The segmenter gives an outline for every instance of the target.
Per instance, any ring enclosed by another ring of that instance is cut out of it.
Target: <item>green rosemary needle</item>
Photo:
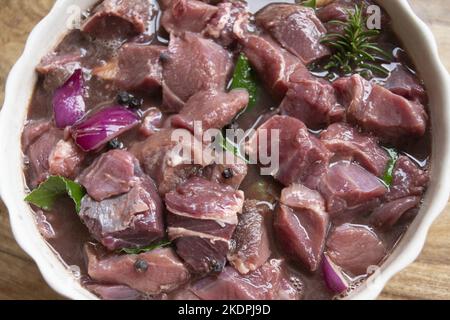
[[[335,69],[346,74],[357,72],[372,71],[372,72],[386,76],[390,73],[379,63],[390,57],[385,51],[378,47],[376,43],[371,41],[380,34],[380,30],[367,30],[365,26],[366,22],[361,7],[355,6],[354,12],[348,11],[348,19],[346,22],[334,20],[329,22],[333,24],[340,25],[344,28],[342,33],[328,33],[322,38],[322,42],[331,48],[334,52],[325,67],[326,70]]]

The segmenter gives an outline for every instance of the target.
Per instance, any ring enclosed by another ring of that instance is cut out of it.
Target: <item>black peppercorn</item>
[[[222,175],[224,179],[229,179],[233,178],[234,174],[232,169],[231,168],[227,168],[223,171]]]
[[[148,263],[146,261],[138,259],[135,263],[134,266],[136,270],[137,271],[141,273],[145,273],[148,269]]]
[[[143,98],[139,98],[127,92],[120,92],[117,96],[117,103],[118,103],[123,106],[128,107],[132,109],[137,109],[143,106],[144,100]]]
[[[224,265],[224,264],[219,262],[215,260],[211,260],[210,263],[210,271],[214,273],[219,273],[223,271]]]
[[[118,139],[115,139],[111,140],[108,144],[109,149],[123,149],[124,147],[123,143]]]
[[[120,105],[127,106],[129,105],[131,100],[132,100],[133,96],[127,92],[119,92],[119,94],[117,96],[117,101]]]

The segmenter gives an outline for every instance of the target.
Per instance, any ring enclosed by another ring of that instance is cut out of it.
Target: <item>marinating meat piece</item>
[[[351,0],[335,0],[317,10],[317,15],[320,20],[325,23],[334,20],[343,21],[347,21],[349,12],[353,12],[354,6]]]
[[[143,294],[136,290],[124,285],[111,285],[91,284],[87,284],[86,287],[91,291],[102,299],[105,300],[117,301],[118,300],[140,300],[144,298]]]
[[[325,46],[321,42],[322,37],[326,34],[327,30],[318,18],[317,18],[313,9],[293,4],[281,4],[277,3],[268,5],[256,14],[256,22],[271,34],[283,47],[302,60],[303,64],[308,64],[330,54],[330,50]]]
[[[311,190],[301,185],[294,184],[290,187],[283,190],[281,197],[280,204],[275,214],[274,223],[275,234],[282,250],[286,253],[288,258],[298,262],[311,271],[317,270],[320,264],[329,224],[329,217],[325,210],[325,202],[321,195],[316,191]]]
[[[225,184],[230,186],[237,190],[247,175],[248,171],[248,166],[244,161],[239,158],[235,158],[234,164],[214,164],[205,169],[203,176],[209,180],[221,184]]]
[[[52,125],[50,121],[32,121],[26,125],[22,137],[22,143],[24,151],[29,158],[32,178],[31,187],[35,187],[46,179],[50,175],[59,175],[70,179],[74,179],[81,169],[81,165],[86,155],[70,140],[63,140],[64,134],[62,130],[58,130]]]
[[[325,81],[320,81],[319,79],[309,80],[302,79],[294,82],[291,78],[286,95],[280,106],[281,114],[297,118],[305,123],[309,128],[315,129],[319,129],[330,123],[343,120],[345,117],[345,109],[338,103],[333,86]]]
[[[163,179],[159,186],[159,191],[162,196],[173,190],[185,182],[189,179],[193,177],[203,177],[204,168],[200,165],[192,165],[186,164],[184,165],[178,165],[174,167],[167,167],[165,172],[163,174]]]
[[[94,200],[99,201],[128,192],[136,182],[135,172],[136,158],[130,153],[123,150],[112,150],[103,154],[94,161],[91,166],[85,169],[78,178],[78,182],[84,186],[89,194]]]
[[[167,210],[171,212],[168,219],[168,229],[169,237],[176,245],[177,254],[186,262],[194,273],[205,274],[212,272],[220,272],[225,265],[227,256],[231,247],[230,240],[238,222],[238,213],[242,212],[244,196],[242,191],[237,191],[232,187],[211,182],[202,178],[194,177],[167,194],[165,199]]]
[[[110,250],[114,250],[122,248],[133,248],[145,246],[164,237],[163,205],[153,181],[147,176],[141,174],[127,193],[98,202],[87,195],[82,199],[81,208],[79,215],[82,220],[88,228],[92,236]]]
[[[367,206],[371,207],[371,202],[379,199],[386,194],[387,189],[378,178],[358,165],[345,161],[340,161],[331,165],[326,175],[324,175],[319,185],[319,190],[327,201],[327,210],[333,218],[349,211],[355,211],[364,210]]]
[[[163,46],[149,45],[145,45],[134,43],[127,43],[120,48],[117,54],[110,62],[93,70],[93,74],[103,79],[112,81],[120,88],[124,90],[135,91],[142,91],[151,92],[161,88],[162,82],[162,66],[160,60],[160,55],[167,49]]]
[[[210,5],[201,1],[193,0],[171,0],[170,3],[166,3],[167,7],[163,12],[161,20],[161,24],[168,33],[175,33],[187,31],[196,33],[200,33],[205,29],[207,24],[219,9],[215,6]]]
[[[201,122],[201,128],[203,132],[211,128],[221,129],[231,122],[239,112],[243,110],[248,104],[249,98],[248,91],[241,89],[236,89],[229,92],[220,92],[213,90],[205,91],[201,91],[193,95],[187,102],[185,106],[180,112],[180,113],[172,117],[171,123],[173,127],[180,128],[184,128],[194,133],[194,121]]]
[[[203,275],[211,273],[221,273],[226,264],[226,258],[230,248],[230,244],[229,240],[207,237],[195,234],[191,236],[186,233],[180,234],[178,238],[172,238],[175,236],[172,229],[169,228],[169,236],[175,244],[177,253],[189,267],[192,272],[196,274]]]
[[[47,120],[33,120],[26,123],[22,134],[22,148],[24,151],[28,151],[27,150],[31,144],[35,142],[38,138],[46,132],[49,131],[52,126],[51,121]]]
[[[28,149],[27,154],[29,161],[31,181],[29,186],[33,188],[46,180],[49,176],[49,168],[50,170],[49,158],[58,142],[63,138],[63,131],[58,129],[54,127],[51,127],[32,142]]]
[[[393,173],[393,180],[386,197],[387,200],[394,200],[410,196],[422,196],[426,189],[429,179],[429,174],[421,169],[411,160],[405,156],[400,156],[395,165]]]
[[[160,194],[164,195],[191,176],[201,172],[202,166],[188,164],[183,162],[181,158],[179,162],[172,152],[179,142],[173,139],[173,129],[163,129],[153,134],[143,142],[135,144],[130,150],[139,160],[142,165],[145,172],[156,182]],[[192,134],[186,130],[186,136],[193,139]],[[191,145],[193,140],[184,142],[188,145]]]
[[[195,301],[202,300],[194,294],[190,289],[191,288],[187,287],[179,290],[173,293],[169,296],[169,300],[178,300],[191,301]]]
[[[231,247],[230,241],[237,224],[229,223],[224,223],[220,221],[195,218],[170,213],[167,217],[169,239],[175,244],[177,253],[184,261],[194,273],[200,274],[217,273],[221,272],[225,265],[227,260],[227,256]]]
[[[226,267],[222,273],[216,277],[212,276],[202,279],[194,283],[190,289],[196,296],[203,300],[272,300],[285,298],[292,299],[298,299],[300,295],[298,292],[287,294],[284,271],[283,261],[274,259],[269,261],[260,268],[247,275],[241,275],[233,267]]]
[[[80,63],[81,54],[60,54],[56,52],[51,52],[42,58],[42,59],[36,68],[37,72],[42,75],[46,75],[56,71],[59,69],[64,68],[69,66],[73,68],[78,67]],[[71,74],[68,70],[69,77],[73,72],[73,70]]]
[[[386,151],[379,146],[376,138],[372,136],[359,132],[356,128],[344,123],[337,123],[329,126],[326,130],[321,133],[320,138],[322,142],[329,150],[335,154],[335,157],[342,159],[346,159],[350,161],[355,161],[376,176],[381,177],[385,172],[389,158]]]
[[[272,270],[268,270],[270,267],[263,270],[259,270],[247,276],[242,276],[233,267],[226,267],[218,277],[208,277],[198,281],[192,285],[191,291],[202,300],[261,300],[274,298],[275,294],[272,288],[274,283],[278,282],[278,268],[274,267]]]
[[[167,210],[175,214],[196,219],[213,220],[224,223],[233,224],[237,225],[238,221],[237,213],[242,211],[244,199],[244,195],[242,191],[237,191],[232,187],[211,182],[203,178],[193,177],[183,184],[167,194],[165,198]]]
[[[154,295],[170,292],[185,284],[189,279],[191,275],[172,249],[158,249],[137,255],[119,255],[112,253],[107,253],[98,246],[87,244],[85,248],[88,264],[88,274],[92,279],[101,283],[111,284],[124,285],[148,295]]]
[[[373,85],[358,75],[353,75],[352,77],[336,80],[333,84],[335,88],[341,94],[347,108],[347,116],[350,121],[357,124],[367,131],[372,132],[386,142],[400,142],[406,138],[420,137],[424,135],[428,117],[423,106],[418,102],[407,100],[378,85]]]
[[[309,133],[307,128],[300,120],[286,116],[274,116],[261,126],[258,129],[256,133],[249,143],[249,154],[269,155],[272,153],[271,144],[272,135],[279,132],[279,167],[277,171],[273,173],[274,177],[286,186],[296,183],[301,183],[312,189],[316,187],[322,175],[326,172],[331,154],[325,147],[320,140]],[[267,133],[267,151],[266,144],[259,141],[257,137],[265,138]]]
[[[404,97],[410,100],[416,100],[422,103],[426,103],[427,99],[427,95],[425,89],[423,85],[417,77],[410,71],[405,67],[399,64],[390,74],[390,75],[386,81],[384,87],[388,89],[394,93]]]
[[[277,98],[283,98],[288,88],[288,84],[291,77],[294,73],[297,73],[297,78],[307,78],[312,76],[299,59],[282,48],[269,37],[266,35],[245,34],[238,39],[240,43],[243,47],[243,51],[249,60],[252,66],[256,71],[268,90]]]
[[[164,195],[192,177],[203,177],[211,181],[225,184],[237,189],[247,174],[247,166],[245,162],[233,157],[236,161],[231,164],[216,164],[207,159],[201,157],[204,147],[200,141],[196,141],[194,136],[188,131],[184,129],[180,129],[183,137],[179,143],[178,134],[173,137],[174,129],[167,129],[167,128],[153,134],[143,142],[135,144],[130,150],[140,161],[143,165],[144,171],[156,181],[160,194]],[[177,149],[179,145],[185,150],[186,154],[180,155]],[[190,153],[191,158],[183,157]],[[183,138],[188,136],[187,140]]]
[[[117,37],[126,37],[132,35],[146,32],[153,17],[154,13],[154,7],[150,0],[104,0],[94,9],[91,16],[84,23],[81,28],[82,31],[103,39],[109,39]]]
[[[81,65],[82,53],[68,53],[52,52],[43,57],[43,58],[36,68],[36,71],[41,75],[45,77],[44,85],[50,92],[61,86],[66,82],[75,71],[76,69],[80,69]]]
[[[353,275],[357,276],[366,274],[368,267],[372,265],[378,265],[387,253],[383,243],[374,232],[368,226],[345,224],[334,229],[331,233],[327,241],[327,253],[334,263]]]
[[[218,10],[209,22],[204,33],[208,36],[214,39],[223,46],[230,46],[234,43],[238,36],[243,34],[246,30],[249,24],[250,16],[249,11],[248,13],[246,3],[239,1],[228,0],[221,2],[216,6]]]
[[[177,143],[172,138],[173,130],[165,128],[160,131],[152,135],[144,141],[136,144],[131,147],[130,152],[135,155],[143,166],[144,171],[148,174],[159,184],[158,174],[159,166],[167,165],[169,159],[165,160],[164,158],[168,152],[172,150]]]
[[[243,213],[239,217],[239,221],[232,239],[233,243],[233,249],[228,256],[228,261],[242,274],[246,274],[259,268],[268,260],[271,254],[269,235],[267,228],[266,215],[271,214],[271,211],[268,206],[263,204],[258,205],[258,202],[254,200],[247,200],[244,204]]]
[[[167,222],[169,226],[169,230],[172,236],[176,237],[183,236],[183,234],[197,235],[202,234],[206,237],[221,239],[228,241],[232,237],[236,227],[236,225],[231,223],[221,223],[215,220],[198,219],[175,214],[171,213],[167,213]]]
[[[64,141],[66,140],[60,140],[56,145],[53,150],[49,157],[49,171],[50,175],[60,176],[65,177],[70,179],[74,179],[78,174],[81,169],[81,165],[84,160],[85,156],[84,152],[78,148],[72,140]]]
[[[421,198],[416,196],[412,196],[391,201],[383,204],[379,207],[375,209],[370,218],[371,224],[372,225],[378,228],[388,228],[394,226],[406,212],[416,207],[420,204]]]
[[[213,41],[202,38],[198,35],[188,32],[178,35],[172,35],[168,51],[163,56],[163,97],[164,105],[168,111],[180,111],[191,96],[198,92],[211,89],[220,91],[224,91],[233,65],[230,53]]]

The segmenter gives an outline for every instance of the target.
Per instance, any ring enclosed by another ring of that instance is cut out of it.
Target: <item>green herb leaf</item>
[[[145,247],[139,248],[135,248],[131,249],[127,248],[124,248],[118,251],[121,253],[130,254],[139,254],[149,252],[157,249],[166,247],[170,245],[171,243],[172,242],[164,241],[166,242],[162,242],[150,245]]]
[[[240,147],[231,141],[227,138],[224,138],[223,134],[219,134],[216,138],[217,143],[222,147],[222,149],[233,154],[237,157],[238,157],[247,163],[249,163],[245,156],[241,154]]]
[[[68,195],[74,202],[76,207],[76,211],[79,212],[80,211],[81,201],[86,193],[85,189],[79,184],[63,177],[57,176],[51,176],[36,189],[29,194],[24,200],[31,203],[44,210],[48,211],[52,209],[55,202],[58,198],[64,195]]]
[[[308,0],[301,2],[302,5],[306,7],[310,7],[311,8],[316,9],[316,0]]]
[[[389,187],[392,184],[393,180],[393,174],[395,166],[396,163],[399,157],[399,154],[393,149],[388,148],[384,148],[388,154],[389,158],[389,160],[387,164],[383,178],[384,183]]]
[[[257,100],[258,88],[256,77],[251,67],[247,57],[241,53],[238,58],[234,72],[231,84],[229,89],[246,89],[249,94],[249,107],[254,106]]]

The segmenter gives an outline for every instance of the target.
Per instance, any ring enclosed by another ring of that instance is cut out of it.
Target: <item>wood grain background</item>
[[[450,299],[450,204],[446,210],[434,224],[430,231],[427,243],[422,253],[416,262],[393,278],[388,284],[379,299]],[[0,299],[62,299],[46,285],[33,261],[18,247],[11,234],[7,212],[4,206],[0,201]],[[8,72],[21,53],[29,33],[39,20],[46,15],[53,4],[54,0],[0,0],[0,105],[3,105],[4,85]],[[416,12],[432,29],[438,41],[441,56],[446,66],[450,71],[450,0],[409,0]]]

